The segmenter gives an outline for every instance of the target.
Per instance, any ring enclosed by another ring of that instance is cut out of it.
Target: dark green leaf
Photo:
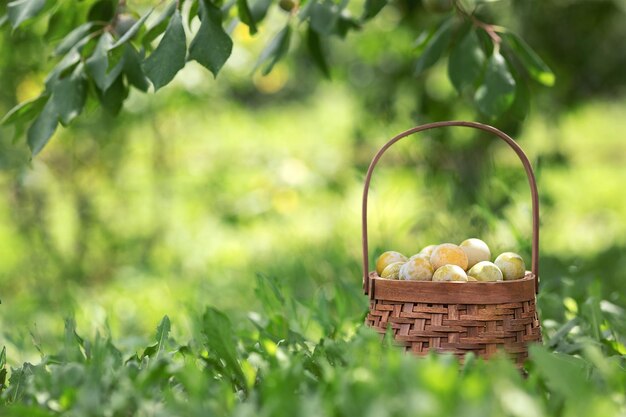
[[[350,30],[358,30],[362,28],[358,21],[351,17],[340,14],[339,18],[335,26],[334,33],[341,38],[344,39],[347,35]]]
[[[110,47],[111,50],[116,48],[124,44],[134,37],[143,25],[148,17],[152,14],[153,9],[151,9],[139,19]]]
[[[315,1],[311,6],[309,11],[310,15],[310,25],[315,31],[321,35],[330,35],[334,30],[340,15],[341,9],[331,0],[325,0],[322,2]]]
[[[222,27],[222,12],[210,2],[205,0],[201,0],[201,7],[202,21],[199,29],[189,48],[189,58],[195,60],[208,69],[216,76],[232,52],[232,41]]]
[[[59,45],[55,49],[55,55],[62,55],[67,53],[72,48],[82,39],[89,34],[94,26],[94,22],[88,22],[79,26],[73,30],[66,36],[63,39]]]
[[[286,54],[289,48],[291,32],[291,28],[288,24],[274,37],[262,52],[256,66],[257,68],[268,60],[269,62],[262,71],[262,75],[267,75],[278,61]]]
[[[256,23],[254,19],[249,6],[247,0],[237,0],[238,14],[240,20],[249,27],[249,32],[251,35],[256,33],[257,31]]]
[[[46,3],[46,0],[16,0],[9,3],[7,7],[7,14],[13,28],[17,28],[20,24],[36,15],[43,9]]]
[[[8,15],[5,14],[5,15],[0,16],[0,28],[5,25],[7,21],[8,23]]]
[[[574,399],[585,392],[588,388],[586,378],[588,363],[584,360],[580,358],[568,355],[557,353],[551,353],[541,346],[531,346],[530,352],[532,361],[536,363],[536,371],[544,378],[549,389],[570,399]]]
[[[503,56],[498,51],[494,51],[493,55],[489,59],[484,78],[484,84],[479,87],[475,95],[475,100],[480,111],[485,114],[491,117],[496,117],[500,115],[510,107],[514,99],[514,95],[516,83]]]
[[[32,155],[34,156],[38,154],[48,142],[58,126],[58,115],[55,108],[53,99],[49,99],[43,108],[42,112],[38,116],[28,130],[27,135],[27,142],[31,150]]]
[[[177,1],[175,0],[168,5],[168,6],[158,17],[154,23],[148,29],[142,38],[142,44],[146,47],[148,47],[152,41],[165,31],[168,23],[169,19],[177,8]]]
[[[141,67],[141,63],[143,59],[143,55],[140,55],[131,44],[126,44],[124,52],[124,66],[123,70],[129,83],[144,92],[148,90],[149,86],[149,82],[144,73]]]
[[[438,61],[449,44],[451,36],[453,24],[454,23],[453,19],[449,19],[444,22],[430,38],[426,44],[416,64],[415,70],[415,74],[418,75],[433,65]]]
[[[115,11],[115,6],[112,0],[100,0],[93,4],[88,13],[88,21],[110,21],[114,17]]]
[[[12,369],[11,376],[9,380],[9,389],[7,393],[9,397],[11,402],[14,403],[21,399],[23,394],[26,389],[27,384],[27,380],[32,376],[33,372],[33,365],[29,363],[24,363],[22,367],[17,369]]]
[[[365,21],[370,19],[376,16],[382,9],[387,4],[387,0],[366,0],[365,2],[364,11],[361,20]]]
[[[120,60],[114,64],[113,68],[109,71],[110,64],[109,59],[109,53],[113,40],[112,36],[108,33],[104,33],[100,38],[92,55],[87,59],[86,64],[88,72],[94,80],[100,90],[106,91],[117,78],[123,69],[124,65],[123,58],[123,52],[118,52],[118,55],[111,55],[111,58],[117,58]]]
[[[462,93],[465,89],[473,87],[479,79],[485,69],[486,58],[474,30],[470,29],[463,39],[454,46],[450,54],[448,65],[448,74],[451,81],[458,92]]]
[[[164,350],[171,328],[170,318],[166,315],[163,318],[157,327],[156,336],[157,345],[158,347],[157,352],[160,352]]]
[[[36,98],[19,104],[10,110],[0,121],[0,125],[5,125],[29,121],[36,117],[41,111],[45,105],[49,97],[45,95],[41,95]]]
[[[206,338],[206,345],[211,350],[226,364],[226,367],[229,372],[227,376],[243,390],[246,386],[246,380],[238,360],[235,345],[233,339],[233,330],[228,317],[218,310],[211,308],[207,308],[202,318],[202,332]]]
[[[516,76],[516,84],[515,97],[509,111],[512,117],[516,120],[524,120],[528,114],[530,110],[530,93],[528,84],[523,80],[519,80]]]
[[[180,70],[184,67],[186,58],[186,40],[180,12],[177,9],[170,19],[163,38],[154,52],[144,61],[143,70],[154,86],[155,91],[159,89],[170,82]]]
[[[310,54],[314,61],[318,67],[322,72],[326,78],[330,78],[330,71],[327,63],[325,54],[322,45],[320,35],[316,32],[310,27],[307,31],[307,46]]]
[[[251,15],[255,22],[259,22],[263,20],[267,14],[267,12],[273,0],[253,0],[250,7]]]
[[[86,99],[86,81],[83,70],[83,66],[81,63],[70,76],[60,80],[55,86],[51,96],[60,121],[63,125],[67,125],[76,117],[81,113]]]
[[[103,94],[100,90],[98,94],[101,104],[106,111],[112,115],[117,115],[122,108],[124,101],[128,95],[128,90],[123,81],[123,77],[121,74]]]
[[[524,40],[511,32],[503,34],[503,38],[515,53],[515,56],[521,61],[525,68],[533,79],[546,86],[553,86],[555,81],[555,76],[552,71]]]

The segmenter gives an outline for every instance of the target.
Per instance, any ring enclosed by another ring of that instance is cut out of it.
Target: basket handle
[[[390,140],[379,150],[370,163],[365,179],[362,203],[362,239],[363,261],[363,288],[366,295],[370,292],[370,280],[368,270],[369,263],[368,244],[367,209],[368,193],[372,175],[375,167],[379,160],[389,147],[405,137],[415,133],[441,127],[454,126],[468,127],[494,134],[505,142],[515,151],[524,167],[526,172],[531,192],[532,210],[532,265],[531,269],[534,276],[535,284],[535,292],[538,293],[539,251],[539,207],[537,187],[535,177],[530,163],[527,157],[519,145],[509,136],[492,126],[475,122],[459,121],[445,121],[426,124],[414,127],[399,134]]]

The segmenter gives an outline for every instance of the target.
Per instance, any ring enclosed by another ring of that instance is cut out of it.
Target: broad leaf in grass
[[[176,10],[170,19],[164,35],[155,51],[147,57],[143,64],[143,70],[154,86],[155,91],[168,84],[185,65],[186,57],[186,40],[180,12]]]
[[[485,73],[483,84],[478,89],[475,94],[475,100],[480,111],[486,115],[494,118],[499,116],[507,110],[513,102],[516,83],[503,56],[495,49],[493,54],[489,59]]]
[[[151,357],[155,355],[158,356],[165,348],[166,343],[171,329],[171,323],[169,318],[166,314],[163,318],[157,327],[155,335],[156,343],[146,348],[143,353],[142,358],[147,356]]]
[[[453,19],[447,19],[435,32],[430,38],[426,44],[420,56],[417,61],[415,68],[415,75],[419,75],[425,70],[429,68],[438,61],[449,44],[454,23]]]
[[[588,390],[586,378],[588,371],[589,363],[579,357],[558,353],[551,352],[539,345],[532,345],[530,348],[530,356],[535,365],[535,371],[542,376],[550,390],[567,398],[574,399]]]
[[[195,60],[209,70],[216,77],[218,73],[229,57],[232,51],[233,42],[222,27],[222,13],[220,9],[213,5],[210,1],[204,0],[200,0],[202,21],[199,29],[189,48],[189,58]]]
[[[216,354],[226,365],[227,377],[241,389],[246,389],[246,379],[239,363],[235,346],[233,339],[233,332],[231,324],[227,316],[215,309],[210,307],[206,309],[202,319],[202,332],[206,339],[205,341],[208,349]]]

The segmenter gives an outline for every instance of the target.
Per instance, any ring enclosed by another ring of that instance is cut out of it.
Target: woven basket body
[[[534,277],[529,273],[523,280],[492,283],[469,283],[411,282],[393,281],[379,278],[375,272],[370,274],[374,290],[366,323],[384,335],[390,326],[396,344],[413,353],[423,355],[431,351],[453,353],[462,360],[465,353],[472,352],[481,357],[487,358],[499,350],[507,352],[518,365],[522,365],[528,354],[528,342],[541,342],[541,333],[535,303]],[[427,292],[437,286],[434,292]],[[459,289],[467,290],[458,294]]]
[[[366,175],[363,199],[362,231],[363,243],[363,289],[370,299],[370,310],[364,322],[385,336],[389,327],[392,331],[395,343],[407,351],[420,355],[426,354],[430,351],[452,353],[462,360],[465,354],[472,352],[481,357],[486,358],[501,350],[509,354],[518,366],[522,366],[528,355],[528,344],[541,341],[541,330],[536,308],[536,294],[538,290],[538,270],[539,222],[538,195],[533,171],[527,157],[515,141],[502,132],[490,126],[472,122],[439,122],[416,127],[400,134],[385,144],[374,157]],[[532,271],[527,271],[526,276],[519,280],[495,282],[445,282],[392,280],[380,278],[375,272],[368,272],[369,260],[367,230],[367,199],[370,181],[375,166],[386,150],[398,140],[417,132],[447,126],[464,126],[489,132],[506,142],[518,155],[526,171],[531,191],[533,232],[532,239]]]

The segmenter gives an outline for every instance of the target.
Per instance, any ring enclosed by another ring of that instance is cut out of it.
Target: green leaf
[[[463,39],[454,46],[450,54],[448,65],[448,74],[451,81],[458,92],[462,93],[465,89],[473,87],[484,71],[486,61],[486,57],[481,47],[477,36],[474,30],[470,29]]]
[[[252,18],[255,22],[259,22],[263,20],[267,14],[268,10],[272,3],[272,0],[256,0],[251,3],[250,9]]]
[[[365,2],[363,16],[362,14],[361,20],[364,21],[368,20],[376,16],[387,4],[387,0],[366,0]]]
[[[148,47],[152,41],[158,37],[166,29],[169,19],[173,14],[177,7],[177,1],[175,0],[168,5],[168,6],[158,17],[154,23],[149,27],[145,33],[142,38],[142,44],[146,47]]]
[[[166,342],[170,332],[171,328],[171,323],[169,318],[166,314],[157,327],[156,338],[158,348],[156,352],[160,352],[164,350]]]
[[[81,113],[85,103],[86,97],[86,81],[83,70],[83,66],[81,63],[69,77],[60,80],[55,86],[52,95],[53,102],[60,121],[63,125],[67,125],[76,117]]]
[[[108,73],[109,63],[108,52],[111,48],[114,39],[110,33],[106,32],[101,36],[93,53],[86,61],[86,67],[89,73],[94,80],[99,89],[106,91],[122,70],[122,66],[118,66],[111,74]]]
[[[307,31],[307,46],[310,54],[317,66],[322,72],[326,78],[330,78],[330,72],[323,49],[320,36],[317,32],[315,32],[310,26]]]
[[[101,104],[106,111],[112,115],[117,115],[123,107],[123,104],[128,95],[128,90],[123,81],[123,77],[121,74],[105,92],[98,91],[98,94]]]
[[[0,353],[0,395],[6,386],[6,383],[7,371],[5,367],[6,365],[6,347],[2,346],[4,347]]]
[[[520,60],[532,78],[542,84],[549,87],[554,85],[555,81],[555,76],[553,72],[525,41],[513,33],[508,32],[503,34],[503,37],[507,45],[515,52],[515,56]]]
[[[38,14],[44,7],[46,3],[46,0],[16,0],[9,3],[7,7],[7,15],[14,29],[18,27],[22,23]]]
[[[341,10],[332,0],[325,0],[322,2],[314,2],[311,6],[309,11],[310,15],[310,25],[315,31],[321,35],[331,35],[335,29]]]
[[[9,389],[7,393],[11,402],[14,403],[21,399],[26,389],[27,380],[32,376],[33,372],[33,365],[29,363],[24,363],[22,368],[14,369],[12,368],[11,376],[9,380]]]
[[[9,21],[8,17],[9,16],[5,14],[5,15],[0,16],[0,27],[1,29],[3,25],[4,26],[5,23]]]
[[[81,55],[76,48],[72,48],[61,60],[46,77],[45,82],[47,88],[53,88],[54,84],[58,81],[58,79],[68,72],[81,61]]]
[[[274,66],[287,52],[289,48],[291,32],[291,28],[288,23],[270,42],[262,52],[256,65],[255,69],[267,61],[269,62],[262,71],[263,76],[269,74]]]
[[[139,19],[112,45],[111,44],[110,51],[124,44],[134,37],[141,28],[145,22],[148,17],[150,16],[154,9],[151,9]]]
[[[45,146],[57,128],[58,122],[58,116],[53,99],[48,99],[42,111],[29,128],[27,134],[27,142],[31,150],[33,156],[37,155]]]
[[[532,360],[536,365],[535,370],[544,378],[549,389],[570,399],[575,399],[580,395],[585,393],[588,389],[586,377],[589,364],[584,360],[580,358],[560,353],[550,353],[546,349],[539,345],[533,345],[530,349],[530,356]]]
[[[201,14],[202,18],[201,25],[189,48],[189,58],[195,60],[202,65],[211,71],[215,77],[229,57],[232,51],[233,42],[222,27],[222,11],[207,0],[201,0]]]
[[[233,330],[228,317],[218,310],[208,307],[202,318],[202,332],[206,338],[206,345],[211,350],[226,364],[226,368],[228,372],[227,376],[243,390],[246,386],[246,379],[237,358],[237,354],[233,340]]]
[[[417,61],[415,68],[415,75],[419,75],[425,70],[429,68],[438,61],[449,44],[451,36],[454,21],[451,19],[447,19],[430,38],[426,44],[420,56]]]
[[[100,0],[93,4],[89,10],[88,15],[88,21],[110,21],[114,17],[115,13],[115,6],[112,0]]]
[[[36,98],[19,104],[10,110],[0,121],[0,125],[6,125],[16,123],[22,123],[33,119],[39,114],[45,105],[49,97],[46,95],[41,95]]]
[[[88,22],[79,26],[73,30],[67,35],[63,39],[55,49],[54,53],[58,56],[65,54],[71,50],[79,41],[89,34],[94,26],[94,22]]]
[[[509,108],[513,102],[516,83],[503,56],[498,51],[494,51],[493,55],[489,59],[484,78],[484,84],[477,89],[475,96],[475,100],[480,111],[485,114],[491,117],[497,117]]]
[[[252,35],[257,32],[257,26],[249,6],[247,0],[237,0],[238,14],[240,20],[249,27],[249,33]]]
[[[123,70],[129,83],[140,90],[146,92],[148,89],[150,84],[143,71],[141,65],[143,58],[143,54],[140,55],[131,44],[126,44],[124,52],[124,66]]]
[[[358,30],[362,28],[358,21],[351,17],[340,14],[336,25],[333,33],[340,37],[340,38],[345,39],[350,30]]]
[[[170,19],[164,35],[156,50],[143,62],[143,70],[154,86],[155,91],[168,84],[185,65],[186,53],[186,40],[180,12],[177,9]]]

